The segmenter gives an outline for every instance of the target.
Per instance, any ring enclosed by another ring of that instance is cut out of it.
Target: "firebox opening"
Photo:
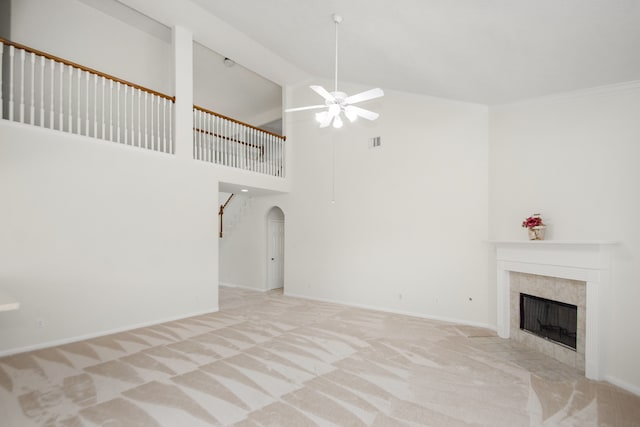
[[[577,306],[521,293],[520,294],[520,329],[530,332],[543,338],[551,340],[575,350],[576,350],[577,312]]]

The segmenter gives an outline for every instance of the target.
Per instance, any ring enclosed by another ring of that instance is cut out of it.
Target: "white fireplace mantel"
[[[586,282],[586,308],[585,373],[587,378],[599,380],[603,378],[603,361],[604,341],[602,321],[605,317],[607,308],[607,288],[609,284],[610,268],[610,247],[616,242],[608,241],[491,241],[496,247],[497,273],[497,332],[501,338],[510,338],[510,272],[518,272],[583,281]]]

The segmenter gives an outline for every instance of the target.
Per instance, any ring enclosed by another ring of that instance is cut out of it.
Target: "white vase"
[[[545,226],[535,226],[537,227],[528,228],[528,235],[530,240],[544,240],[545,234]]]

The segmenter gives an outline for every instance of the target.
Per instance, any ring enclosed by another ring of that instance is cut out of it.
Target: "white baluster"
[[[219,158],[218,164],[223,165],[225,164],[226,155],[225,150],[225,145],[226,141],[224,138],[224,130],[225,122],[223,118],[216,116],[217,128],[217,132],[218,156],[218,160]]]
[[[268,134],[262,132],[262,137],[264,140],[264,156],[263,160],[264,168],[263,173],[265,174],[269,174],[269,165],[268,161],[269,157],[269,139]]]
[[[19,115],[19,122],[22,123],[24,122],[24,110],[25,106],[24,101],[24,91],[25,65],[25,51],[20,49],[20,67],[21,71],[20,82],[20,92]]]
[[[113,133],[114,128],[113,123],[113,85],[114,81],[110,79],[109,80],[109,140],[114,142]]]
[[[231,120],[227,120],[227,152],[229,155],[229,162],[226,164],[229,166],[233,166],[233,123]]]
[[[46,65],[45,57],[41,55],[40,60],[40,117],[40,126],[43,127],[45,126],[45,120],[44,95],[45,91],[44,80]]]
[[[260,137],[262,144],[262,158],[261,169],[261,173],[266,174],[267,172],[267,162],[268,142],[266,136],[263,132],[259,132]]]
[[[90,80],[91,74],[85,71],[84,74],[86,78],[85,83],[85,135],[88,136],[90,135],[90,121],[89,108]]]
[[[200,119],[199,124],[199,128],[200,132],[198,132],[200,136],[199,143],[199,159],[205,161],[209,161],[210,155],[210,136],[207,132],[209,131],[210,127],[210,114],[205,112],[199,111]]]
[[[204,131],[205,131],[203,139],[207,150],[207,155],[205,160],[213,164],[213,158],[215,155],[214,147],[213,146],[214,142],[213,129],[213,120],[214,116],[208,113],[202,113],[204,120]]]
[[[248,170],[253,170],[253,151],[254,153],[253,146],[253,128],[249,128],[247,131],[246,137],[247,149],[246,166]]]
[[[251,128],[249,131],[248,140],[250,150],[249,165],[249,169],[253,171],[255,171],[255,156],[254,139],[254,135],[255,129]]]
[[[104,76],[100,76],[101,82],[101,97],[100,101],[101,117],[101,139],[106,139],[105,136],[106,123],[105,110],[105,89],[106,81]]]
[[[128,85],[124,85],[124,104],[123,102],[124,112],[123,116],[124,120],[124,144],[128,144],[128,128],[127,126],[128,122],[127,117],[128,119],[127,108],[127,101],[128,89]],[[133,110],[132,113],[133,115]]]
[[[55,94],[54,96],[55,91],[54,82],[55,70],[55,66],[56,62],[52,59],[50,59],[50,95],[49,126],[50,130],[55,128],[54,116],[55,117],[54,113],[55,111],[54,106]]]
[[[224,158],[225,154],[224,149],[225,140],[223,136],[224,132],[224,120],[218,116],[213,116],[216,124],[216,133],[217,155],[217,163],[223,165],[224,163]]]
[[[10,63],[9,68],[9,120],[14,121],[14,56],[15,50],[14,46],[9,46],[9,59]]]
[[[269,135],[270,143],[270,157],[269,161],[270,175],[275,175],[274,166],[274,161],[275,155],[274,157],[275,149],[275,138],[273,135]]]
[[[167,125],[166,127],[167,122],[167,118],[166,114],[167,110],[167,99],[163,97],[163,101],[162,116],[163,117],[162,124],[162,151],[166,153],[167,153],[167,140],[166,135]]]
[[[175,153],[174,146],[174,142],[172,125],[173,121],[173,110],[174,102],[170,102],[169,105],[169,115],[168,124],[169,130],[168,134],[170,145],[170,151],[173,155]]]
[[[233,151],[233,165],[236,169],[238,166],[238,158],[239,144],[240,146],[239,139],[239,134],[238,130],[239,128],[239,124],[234,122],[233,125],[233,131],[234,143],[232,147]]]
[[[231,139],[232,129],[232,124],[229,120],[225,120],[226,124],[226,129],[225,133],[226,137],[226,152],[227,158],[226,165],[231,167],[232,163],[232,159],[231,155],[232,143]]]
[[[59,130],[64,131],[64,64],[60,62],[59,73],[59,116]]]
[[[209,161],[210,156],[209,143],[210,138],[208,134],[210,119],[210,115],[205,112],[200,112],[201,121],[199,126],[201,131],[199,133],[201,137],[200,140],[200,160]]]
[[[76,117],[77,125],[77,134],[82,136],[82,129],[81,106],[81,90],[82,74],[82,70],[78,69],[76,78],[77,84],[77,102],[76,106],[77,118]]]
[[[162,151],[161,141],[160,124],[160,107],[161,99],[158,97],[154,95],[154,97],[156,101],[156,124],[155,128],[156,134],[155,144],[158,151]]]
[[[275,160],[276,168],[276,176],[282,176],[282,139],[276,137],[276,162]]]
[[[145,90],[144,95],[144,147],[148,149],[148,138],[147,119],[147,108],[148,100],[147,102],[148,96],[148,94]]]
[[[225,140],[223,136],[224,130],[224,121],[221,117],[211,114],[212,128],[212,132],[213,136],[212,143],[213,145],[212,162],[222,165],[224,164],[224,146]]]
[[[200,160],[200,150],[199,146],[201,142],[201,133],[197,130],[201,129],[202,123],[202,118],[200,110],[195,109],[193,110],[194,118],[194,127],[193,140],[192,155],[195,159]]]
[[[275,137],[274,138],[275,143],[274,147],[274,151],[275,155],[274,162],[275,174],[276,176],[280,176],[280,142],[281,142],[279,138]]]
[[[212,158],[212,162],[218,164],[219,162],[219,139],[217,135],[218,117],[213,114],[210,119],[211,120],[212,134],[212,151],[213,149]]]
[[[4,119],[3,111],[3,107],[4,101],[2,88],[3,86],[2,81],[3,83],[3,63],[4,44],[0,39],[0,119]]]
[[[192,159],[198,159],[198,149],[197,147],[199,139],[199,135],[197,131],[199,127],[199,122],[200,118],[199,115],[199,111],[194,108],[192,110],[193,119],[193,123],[192,146]]]
[[[275,160],[276,168],[276,174],[277,176],[281,176],[281,144],[282,142],[280,138],[276,138],[276,162]]]
[[[150,148],[154,150],[156,150],[156,143],[154,133],[154,118],[155,98],[157,98],[153,95],[151,95],[150,98],[151,103],[150,108],[151,109],[150,114]]]
[[[72,103],[73,95],[72,90],[73,92],[73,67],[69,65],[68,67],[69,71],[69,79],[68,84],[69,88],[68,99],[68,131],[73,134],[73,108]]]
[[[138,142],[137,146],[142,146],[142,133],[141,110],[141,91],[137,89],[138,101],[138,121],[137,125],[138,131]]]
[[[221,136],[222,138],[222,153],[223,155],[222,164],[226,166],[228,165],[228,150],[227,148],[228,144],[227,133],[228,123],[226,119],[221,118],[222,130]]]
[[[30,98],[30,110],[29,108],[30,114],[29,123],[34,126],[35,122],[35,66],[35,61],[36,55],[32,52],[30,56],[31,76],[31,82],[30,91],[31,89]]]
[[[120,121],[121,123],[120,114],[120,98],[121,84],[120,82],[116,82],[116,140],[119,144],[121,140],[121,128]]]
[[[229,121],[229,152],[230,158],[229,156],[230,161],[229,166],[234,167],[235,167],[235,151],[237,144],[236,138],[235,135],[236,123],[231,121]]]
[[[160,98],[153,94],[151,95],[152,103],[152,114],[153,114],[151,119],[152,123],[151,131],[152,133],[153,149],[157,151],[161,151],[161,147],[159,133],[159,116]]]
[[[94,114],[93,133],[93,137],[98,138],[98,77],[100,77],[96,74],[94,74],[93,90],[94,94],[93,104],[94,108]]]
[[[208,157],[207,146],[207,142],[208,138],[207,133],[208,114],[198,110],[199,120],[198,126],[199,130],[198,135],[199,139],[198,140],[197,155],[199,160],[207,161]]]
[[[270,175],[274,175],[275,177],[276,171],[275,173],[276,155],[276,137],[272,135],[270,135],[271,146],[270,157],[269,165],[270,167]]]
[[[219,164],[220,162],[220,153],[221,149],[220,148],[219,127],[219,117],[213,115],[211,116],[212,130],[212,143],[213,149],[212,158],[213,156],[212,162]]]
[[[244,126],[240,124],[237,124],[236,129],[236,141],[237,139],[236,148],[236,154],[237,152],[236,160],[237,168],[242,168],[243,166],[242,159],[243,141],[242,133],[243,133]]]

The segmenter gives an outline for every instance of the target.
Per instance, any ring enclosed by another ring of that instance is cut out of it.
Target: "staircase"
[[[224,208],[223,212],[223,220],[222,222],[223,226],[221,231],[220,238],[228,237],[232,232],[242,221],[246,213],[253,203],[253,198],[242,194],[234,194],[234,195]],[[232,194],[230,193],[219,192],[219,200],[220,206],[223,206]]]

